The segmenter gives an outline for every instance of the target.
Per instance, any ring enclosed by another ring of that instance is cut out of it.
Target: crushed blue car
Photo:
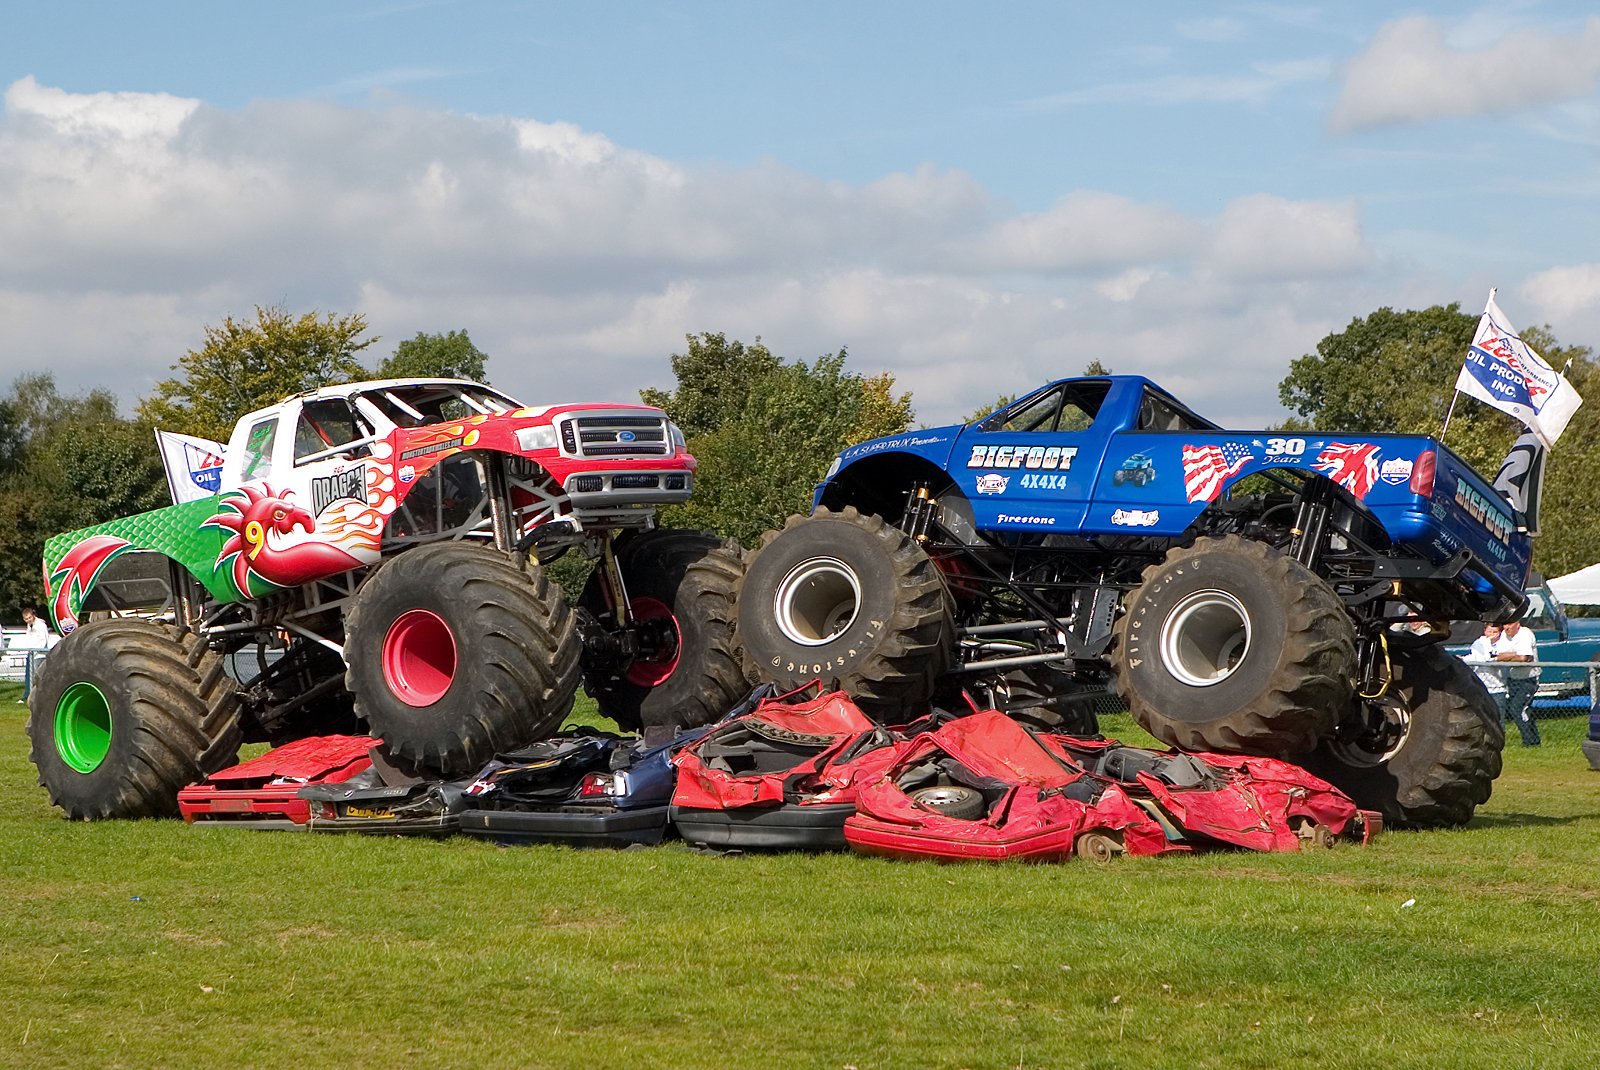
[[[658,845],[669,831],[668,812],[676,778],[673,755],[708,731],[703,728],[680,732],[668,727],[649,727],[642,737],[623,737],[595,729],[575,729],[520,750],[497,756],[465,787],[465,808],[458,817],[459,832],[505,845],[559,844],[624,848],[635,844]]]

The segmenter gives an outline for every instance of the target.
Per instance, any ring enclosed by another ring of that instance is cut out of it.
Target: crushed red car
[[[858,790],[856,814],[846,821],[843,832],[850,846],[863,853],[909,859],[1062,861],[1076,853],[1103,860],[1119,853],[1150,855],[1232,845],[1261,850],[1296,850],[1305,842],[1328,846],[1341,834],[1366,839],[1382,824],[1376,814],[1365,814],[1335,788],[1295,767],[1268,759],[1156,752],[1122,746],[1114,741],[1034,734],[995,710],[950,720],[899,745],[885,774]]]
[[[897,736],[864,715],[844,692],[837,691],[802,700],[810,685],[788,695],[760,699],[749,712],[733,714],[675,757],[678,777],[670,815],[681,836],[691,843],[714,847],[800,849],[845,848],[843,825],[854,812],[858,787],[878,778],[892,759]]]
[[[188,823],[241,828],[443,836],[455,832],[463,794],[462,785],[417,779],[397,770],[382,756],[380,741],[369,737],[336,735],[298,740],[211,775],[203,782],[180,790],[178,797],[180,812]]]

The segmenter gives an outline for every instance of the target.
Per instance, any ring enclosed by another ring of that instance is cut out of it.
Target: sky
[[[1090,361],[1153,378],[1214,420],[1245,429],[1282,420],[1276,384],[1323,336],[1380,307],[1482,309],[1490,288],[1513,325],[1548,325],[1562,344],[1600,345],[1600,17],[1578,4],[1006,3],[518,3],[489,0],[285,0],[269,5],[64,3],[10,6],[0,41],[0,382],[47,370],[67,392],[107,386],[131,409],[214,324],[262,305],[367,315],[383,356],[414,333],[465,329],[489,356],[490,381],[526,402],[635,400],[641,386],[672,386],[670,359],[689,333],[722,332],[800,361],[847,347],[855,372],[893,372],[925,424],[951,422],[997,397],[1082,371]]]

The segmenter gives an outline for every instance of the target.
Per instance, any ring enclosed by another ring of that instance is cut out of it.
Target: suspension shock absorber
[[[1325,543],[1330,511],[1337,498],[1331,482],[1322,478],[1312,478],[1303,488],[1299,505],[1291,532],[1290,555],[1308,569],[1315,571]]]

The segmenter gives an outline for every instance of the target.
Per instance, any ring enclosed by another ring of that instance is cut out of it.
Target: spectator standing
[[[1503,677],[1504,671],[1491,668],[1486,665],[1474,665],[1473,670],[1500,709],[1502,724],[1507,716],[1507,691]],[[1472,643],[1467,660],[1474,662],[1496,662],[1493,648],[1503,631],[1499,624],[1489,623],[1484,626],[1483,634]]]
[[[1506,716],[1517,723],[1524,746],[1539,746],[1541,739],[1531,714],[1531,703],[1538,686],[1539,669],[1531,664],[1526,667],[1518,666],[1507,670],[1506,688],[1507,692]],[[1500,636],[1493,645],[1494,660],[1506,663],[1534,663],[1536,659],[1536,644],[1533,633],[1518,622],[1512,622],[1505,626]]]
[[[11,645],[17,649],[44,650],[50,645],[51,632],[43,619],[38,616],[36,607],[26,604],[22,607],[23,635]]]

